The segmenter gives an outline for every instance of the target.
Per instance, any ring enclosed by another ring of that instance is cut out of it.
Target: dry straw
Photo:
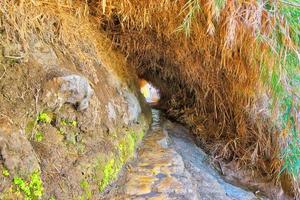
[[[291,28],[279,11],[282,3],[275,1],[256,1],[252,0],[240,1],[211,0],[207,1],[199,0],[163,0],[141,1],[137,0],[121,1],[105,0],[105,14],[98,9],[98,15],[102,20],[102,27],[114,42],[116,47],[120,49],[128,56],[128,60],[136,69],[140,76],[150,81],[161,90],[162,96],[161,106],[166,109],[169,115],[186,124],[195,132],[204,147],[215,156],[226,161],[234,161],[244,169],[252,170],[254,174],[261,177],[265,180],[277,180],[284,163],[281,154],[290,139],[285,133],[291,127],[283,126],[277,121],[279,114],[288,106],[280,104],[279,90],[290,91],[286,83],[288,79],[285,64],[281,60],[288,52],[299,53],[299,48],[290,36]],[[98,8],[103,8],[104,1],[94,1],[92,5]],[[267,81],[262,80],[262,75],[265,71],[267,75]],[[275,34],[280,34],[283,38],[278,42]],[[292,118],[289,114],[289,119],[295,118],[295,111]],[[278,48],[280,43],[284,48]]]
[[[110,44],[99,30],[99,26],[111,40],[116,48],[125,54],[130,65],[134,66],[138,75],[150,81],[161,90],[161,107],[165,109],[169,115],[190,127],[198,137],[202,145],[216,157],[226,161],[234,161],[242,168],[251,170],[265,180],[276,180],[284,164],[281,153],[289,141],[289,134],[284,134],[291,129],[292,125],[278,125],[277,118],[281,111],[280,99],[275,96],[284,89],[289,92],[287,69],[281,59],[288,56],[288,52],[295,52],[299,54],[299,48],[290,36],[292,29],[278,11],[282,3],[275,1],[257,1],[251,0],[243,1],[207,0],[153,0],[149,1],[135,0],[118,1],[112,0],[73,1],[54,0],[2,0],[0,9],[2,37],[1,42],[5,44],[16,42],[22,44],[25,52],[30,49],[29,41],[35,36],[58,49],[66,55],[80,58],[78,62],[83,62],[88,67],[95,59],[90,55],[95,55],[104,63],[111,63],[112,58],[109,54]],[[113,68],[126,80],[128,68],[120,67],[126,65],[119,59],[115,59],[109,68]],[[280,44],[285,48],[278,48],[278,32],[280,37]],[[291,113],[297,114],[296,110],[290,109]],[[270,112],[270,102],[274,111]],[[266,74],[266,81],[261,80]]]
[[[89,8],[85,1],[57,0],[4,0],[0,2],[1,29],[3,32],[0,37],[0,41],[3,46],[19,44],[23,55],[28,56],[30,52],[31,45],[33,41],[41,41],[53,47],[64,55],[70,57],[74,64],[81,68],[88,74],[90,74],[90,80],[96,81],[92,66],[98,65],[107,68],[107,70],[114,70],[123,80],[127,80],[129,68],[126,68],[126,64],[122,55],[118,53],[112,53],[111,47],[111,43],[99,29],[99,24],[94,17],[91,17]]]

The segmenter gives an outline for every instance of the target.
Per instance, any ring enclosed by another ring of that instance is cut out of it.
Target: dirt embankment
[[[68,14],[68,9],[52,14],[50,5],[42,5],[36,9],[26,9],[26,5],[18,8],[20,12],[13,12],[1,13],[1,23],[5,30],[1,32],[0,55],[0,182],[0,199],[90,199],[104,191],[105,187],[113,181],[126,162],[133,156],[137,145],[147,130],[150,121],[148,108],[141,99],[138,89],[136,76],[123,69],[128,68],[123,57],[109,48],[108,44],[98,31],[97,40],[97,48],[89,43],[90,34],[81,39],[76,37],[76,33],[69,32],[69,38],[75,36],[74,46],[69,46],[67,41],[50,34],[61,34],[63,30],[52,30],[36,32],[23,40],[15,35],[20,36],[20,29],[13,29],[26,23],[26,18],[22,21],[18,20],[19,25],[13,28],[10,20],[27,15],[31,12],[39,13],[52,18],[54,25],[67,19],[70,26],[84,26],[82,17],[77,19],[78,13]],[[3,8],[13,8],[9,2],[4,2]],[[45,35],[58,39],[51,43]]]

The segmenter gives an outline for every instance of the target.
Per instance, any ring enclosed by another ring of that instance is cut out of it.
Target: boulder
[[[87,109],[89,105],[90,98],[93,96],[94,92],[89,83],[88,80],[81,76],[72,74],[74,75],[70,75],[59,77],[55,77],[47,82],[44,87],[43,96],[43,102],[47,104],[50,108],[59,110],[64,103],[69,103],[75,106],[78,111],[82,111]]]

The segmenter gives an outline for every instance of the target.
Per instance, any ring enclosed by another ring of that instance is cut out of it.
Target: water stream
[[[136,159],[124,172],[117,181],[109,194],[104,199],[146,199],[153,200],[157,199],[188,200],[243,200],[258,199],[253,193],[231,184],[224,181],[221,175],[212,167],[208,161],[208,156],[199,148],[195,144],[191,138],[188,130],[179,124],[171,122],[160,115],[160,111],[152,109],[153,121],[150,131],[145,137],[143,143],[140,148]]]

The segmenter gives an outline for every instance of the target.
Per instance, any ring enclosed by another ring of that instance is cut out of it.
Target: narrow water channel
[[[156,200],[161,199],[184,200],[231,200],[243,200],[258,199],[253,193],[225,182],[215,169],[209,164],[207,155],[199,148],[195,144],[191,138],[188,130],[179,124],[171,122],[163,117],[158,110],[152,109],[153,121],[151,128],[145,137],[143,143],[138,151],[137,157],[135,161],[131,163],[117,181],[105,199],[143,199]]]

